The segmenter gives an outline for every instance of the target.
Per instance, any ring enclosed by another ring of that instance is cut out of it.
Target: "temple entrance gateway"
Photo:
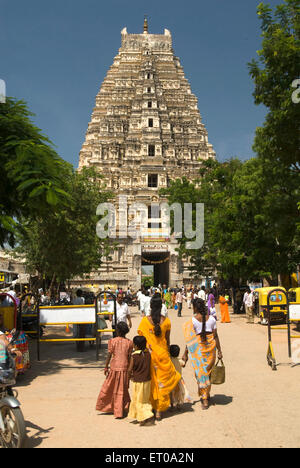
[[[178,57],[174,55],[171,32],[166,29],[163,34],[152,34],[148,30],[138,34],[128,33],[126,27],[121,30],[121,46],[110,67],[97,95],[95,105],[80,154],[79,171],[86,167],[95,167],[104,178],[107,189],[115,194],[115,206],[118,211],[115,221],[118,246],[108,258],[99,259],[99,268],[92,273],[92,282],[106,287],[114,283],[125,290],[129,285],[136,291],[141,287],[142,266],[152,264],[156,284],[166,284],[170,287],[191,282],[188,260],[183,261],[178,258],[178,243],[176,237],[171,235],[165,224],[166,218],[160,203],[168,203],[159,191],[169,186],[171,180],[179,179],[183,176],[192,181],[202,166],[202,161],[216,156],[210,143],[197,106],[197,99],[192,91]],[[72,285],[91,283],[90,279],[79,278],[72,281]],[[140,241],[132,237],[129,232],[142,232]],[[142,204],[145,217],[135,217]],[[144,253],[144,261],[140,260]]]
[[[141,259],[142,263],[142,266],[153,266],[154,274],[154,286],[158,286],[160,284],[169,286],[170,268],[170,252],[144,252]]]

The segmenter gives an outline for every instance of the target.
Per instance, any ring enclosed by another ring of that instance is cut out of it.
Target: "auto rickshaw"
[[[258,298],[258,315],[260,319],[260,323],[263,325],[267,325],[269,315],[267,306],[267,302],[268,294],[273,290],[277,289],[270,297],[270,302],[271,325],[277,325],[281,324],[286,323],[287,313],[287,302],[286,295],[280,293],[280,289],[281,291],[286,292],[285,287],[265,287],[256,289],[255,292]]]
[[[28,342],[27,338],[25,334],[21,329],[20,317],[18,317],[18,312],[17,301],[11,296],[7,293],[0,293],[0,321],[1,331],[5,332],[7,338],[10,342],[13,338],[15,342],[15,347],[22,353],[22,357],[15,357],[15,361],[17,374],[24,373],[30,366],[30,362]],[[18,337],[15,336],[15,332],[16,328],[18,331]]]
[[[0,291],[0,312],[2,319],[0,320],[4,323],[2,323],[2,327],[6,330],[11,330],[15,328],[16,328],[17,320],[17,305],[16,303],[12,298],[10,304],[7,300],[8,296],[10,299],[10,296],[6,293],[1,293]]]
[[[300,304],[300,287],[296,288],[290,288],[288,292],[289,298],[290,303],[296,303]]]

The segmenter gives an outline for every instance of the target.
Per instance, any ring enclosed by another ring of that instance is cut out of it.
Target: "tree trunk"
[[[52,277],[52,278],[49,289],[50,291],[50,297],[52,297],[54,292],[54,285],[56,276],[55,272]]]

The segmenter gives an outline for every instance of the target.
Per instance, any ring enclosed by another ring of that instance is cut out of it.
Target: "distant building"
[[[24,259],[12,257],[7,251],[0,250],[0,289],[6,287],[13,282],[19,283],[19,279],[23,284],[29,282],[29,275],[26,274],[26,268],[25,264]]]

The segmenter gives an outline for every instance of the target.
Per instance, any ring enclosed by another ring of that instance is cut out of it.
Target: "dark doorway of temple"
[[[142,266],[148,266],[152,265],[154,272],[154,286],[158,286],[159,284],[164,285],[169,285],[169,278],[170,260],[170,256],[169,252],[142,252]]]

